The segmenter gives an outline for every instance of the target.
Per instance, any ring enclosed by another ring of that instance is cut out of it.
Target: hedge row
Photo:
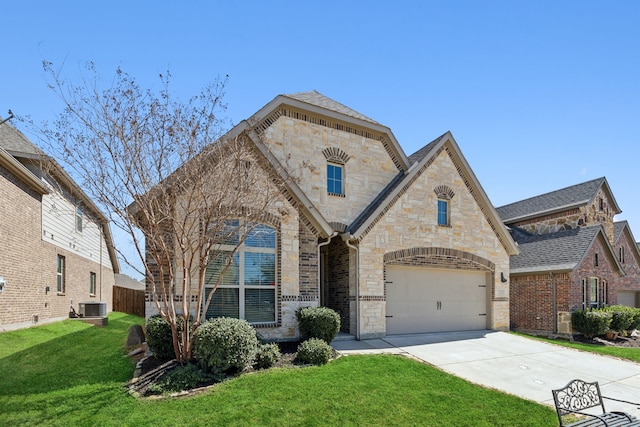
[[[573,312],[571,318],[574,331],[581,333],[587,337],[591,338],[595,336],[602,335],[608,331],[614,331],[626,335],[632,330],[640,328],[640,308],[636,308],[619,305],[615,305],[598,309],[584,310],[580,310]]]

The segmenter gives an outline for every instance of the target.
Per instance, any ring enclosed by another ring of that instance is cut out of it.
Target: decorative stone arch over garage
[[[386,334],[395,334],[434,332],[481,329],[491,328],[491,304],[495,267],[494,263],[471,253],[455,249],[436,247],[418,247],[390,252],[384,255],[385,274]]]

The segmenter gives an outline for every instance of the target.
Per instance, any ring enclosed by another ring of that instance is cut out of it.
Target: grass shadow
[[[107,327],[97,327],[70,320],[28,329],[0,334],[0,348],[5,340],[22,342],[24,348],[11,352],[0,359],[0,377],[2,381],[0,396],[46,393],[82,385],[121,382],[125,382],[131,377],[134,367],[131,361],[124,356],[124,346],[129,326],[144,322],[141,318],[121,313],[110,313]]]

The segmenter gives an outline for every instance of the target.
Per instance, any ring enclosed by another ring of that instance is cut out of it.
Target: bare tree
[[[247,238],[259,238],[262,232],[268,240],[269,228],[260,227],[275,212],[282,208],[281,181],[271,172],[252,140],[242,133],[220,139],[226,122],[218,117],[226,106],[221,102],[226,79],[218,80],[187,101],[181,103],[170,90],[170,74],[160,75],[161,90],[143,90],[129,74],[117,69],[113,80],[107,88],[101,88],[101,81],[94,65],[90,62],[78,85],[63,80],[50,63],[45,62],[44,67],[50,78],[50,86],[63,101],[64,109],[52,126],[45,126],[42,132],[50,148],[94,201],[101,206],[114,225],[129,237],[139,262],[130,259],[129,251],[118,248],[119,258],[132,267],[140,266],[158,311],[172,326],[175,355],[179,363],[192,359],[193,333],[202,322],[216,290],[233,263],[234,255]]]

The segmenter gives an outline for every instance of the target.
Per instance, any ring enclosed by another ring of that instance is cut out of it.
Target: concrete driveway
[[[471,382],[493,388],[553,407],[552,389],[561,388],[573,379],[579,378],[588,381],[598,381],[603,395],[640,403],[640,364],[565,348],[503,332],[479,331],[388,336],[381,339],[357,341],[333,341],[332,346],[343,354],[390,353],[409,355]],[[605,400],[606,409],[626,411],[640,418],[640,404],[633,406]]]

